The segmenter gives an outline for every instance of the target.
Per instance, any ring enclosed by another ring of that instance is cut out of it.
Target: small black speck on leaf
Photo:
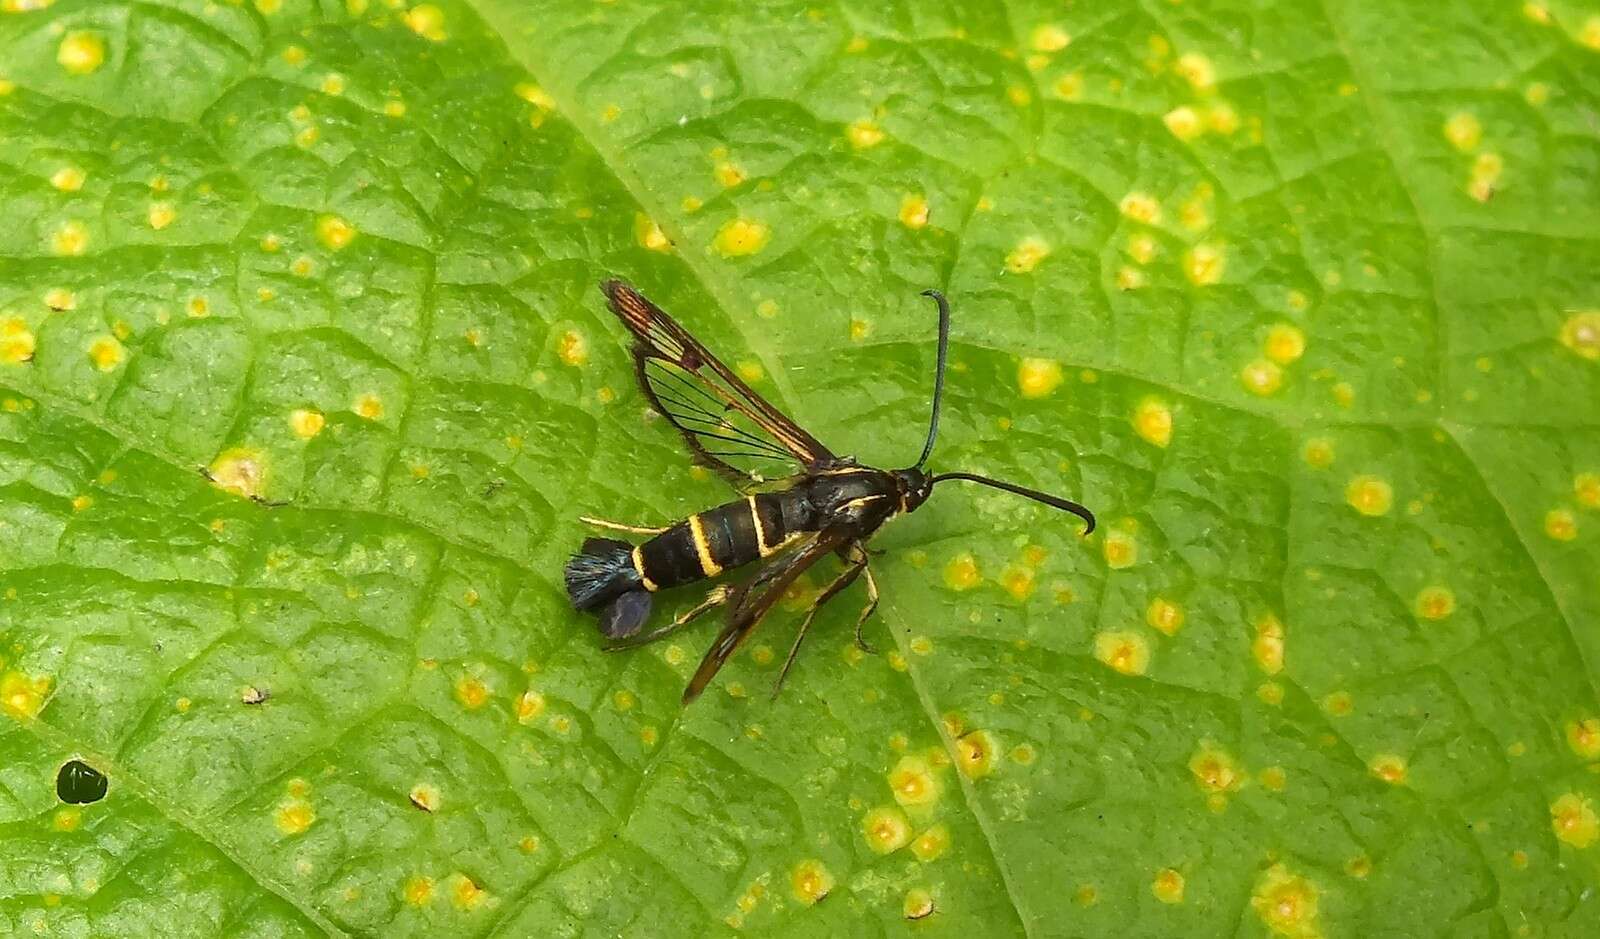
[[[80,760],[70,760],[59,769],[56,782],[57,796],[63,802],[69,804],[87,804],[99,801],[106,795],[108,788],[108,780],[102,773]]]

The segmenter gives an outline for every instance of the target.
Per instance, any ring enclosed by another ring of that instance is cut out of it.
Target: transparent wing
[[[748,386],[671,317],[622,280],[611,279],[600,285],[613,311],[635,336],[634,355],[638,382],[654,408],[680,432],[698,460],[739,486],[814,469],[837,459],[829,449]]]

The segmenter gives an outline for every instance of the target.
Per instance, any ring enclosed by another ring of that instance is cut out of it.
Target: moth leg
[[[787,675],[798,655],[800,648],[814,618],[823,606],[834,596],[852,584],[855,580],[867,567],[866,556],[863,552],[858,560],[852,560],[849,566],[836,578],[825,587],[807,611],[800,625],[794,641],[772,689],[771,696],[775,699],[781,691]]]
[[[864,652],[870,654],[877,654],[876,648],[866,641],[863,634],[864,624],[874,611],[879,602],[880,594],[874,577],[864,557],[862,561],[862,566],[866,581],[866,589],[868,596],[868,601],[858,617],[855,628],[855,643]]]
[[[636,526],[580,515],[579,520],[584,523],[596,527],[644,535],[658,535],[666,531],[667,527],[656,527]]]
[[[605,651],[619,651],[644,645],[665,637],[681,629],[706,612],[724,604],[734,595],[734,587],[725,583],[712,589],[701,602],[680,614],[670,622],[654,629],[628,638],[609,643],[603,647]]]

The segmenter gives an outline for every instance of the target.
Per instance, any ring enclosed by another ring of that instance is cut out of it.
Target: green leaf
[[[491,936],[920,935],[1593,935],[1600,931],[1600,711],[1592,663],[1600,661],[1600,14],[1577,3],[1533,3],[799,4],[5,0],[0,5],[0,727],[0,930],[9,935]],[[877,656],[854,650],[857,587],[822,614],[781,697],[766,700],[806,596],[784,603],[692,709],[677,702],[714,625],[626,654],[601,654],[593,621],[568,609],[558,575],[589,514],[655,525],[731,498],[643,408],[622,338],[593,285],[611,273],[632,279],[840,453],[897,466],[920,446],[932,378],[934,313],[919,291],[944,288],[956,314],[939,468],[978,471],[1081,499],[1103,523],[1087,540],[1072,519],[993,490],[954,485],[880,538]],[[81,807],[57,801],[56,772],[74,757],[106,774],[110,794]]]

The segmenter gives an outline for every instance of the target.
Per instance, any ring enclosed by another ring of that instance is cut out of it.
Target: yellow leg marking
[[[579,521],[592,526],[638,534],[653,535],[658,535],[666,531],[667,528],[630,525],[587,516],[580,516]]]
[[[703,575],[707,577],[714,577],[722,573],[723,569],[712,557],[709,544],[698,514],[689,515],[688,521],[692,538],[697,552],[699,562]]]
[[[641,580],[642,584],[647,591],[654,592],[658,590],[658,585],[646,574],[640,547],[636,545],[632,552],[632,562]]]
[[[756,535],[759,556],[764,558],[770,555],[775,549],[767,544],[757,505],[756,497],[750,494],[747,498]]]

